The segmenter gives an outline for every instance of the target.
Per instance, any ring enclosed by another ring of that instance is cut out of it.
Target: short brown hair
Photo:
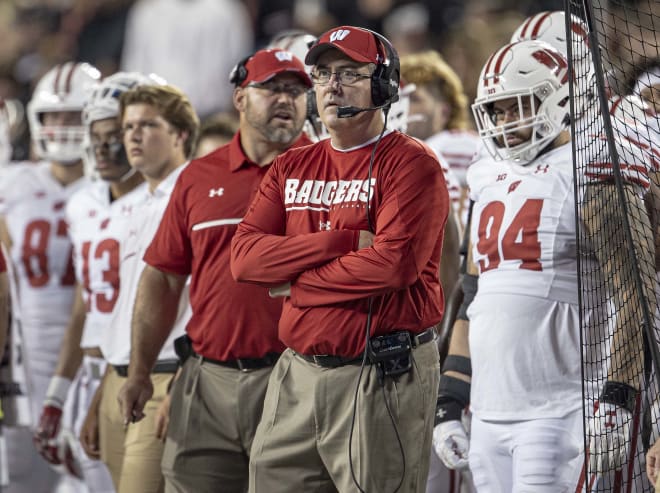
[[[236,132],[238,131],[239,125],[238,119],[233,114],[227,113],[217,113],[204,120],[201,125],[198,137],[198,141],[209,136],[217,136],[231,139]]]
[[[188,136],[184,144],[185,155],[189,158],[192,154],[199,129],[199,119],[188,97],[176,87],[169,85],[141,85],[122,93],[120,97],[120,118],[123,119],[125,108],[133,104],[147,104],[156,108],[164,119],[179,131],[187,132]]]
[[[447,102],[451,106],[450,116],[446,128],[450,130],[458,129],[463,130],[468,128],[468,100],[466,96],[460,79],[456,73],[441,56],[437,51],[430,50],[419,53],[401,56],[401,77],[405,82],[428,88],[436,99]]]

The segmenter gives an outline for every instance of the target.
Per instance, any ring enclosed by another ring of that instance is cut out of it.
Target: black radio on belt
[[[405,331],[399,331],[388,334],[370,338],[368,344],[368,351],[370,361],[377,366],[378,371],[384,376],[397,376],[406,373],[411,370],[412,364],[411,352],[412,350],[412,342],[409,332]]]
[[[173,341],[174,345],[174,350],[180,361],[181,367],[186,361],[193,353],[192,342],[190,338],[186,333]]]

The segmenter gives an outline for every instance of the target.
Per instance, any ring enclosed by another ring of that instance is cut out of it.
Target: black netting
[[[585,477],[587,483],[593,482],[593,491],[654,491],[645,473],[644,453],[660,433],[660,406],[657,402],[658,377],[653,369],[660,361],[656,331],[660,324],[656,311],[656,234],[660,203],[657,186],[660,182],[660,149],[658,145],[658,120],[656,116],[652,86],[660,81],[656,27],[660,27],[660,2],[651,0],[634,1],[566,0],[566,7],[574,22],[567,22],[570,65],[574,74],[571,84],[571,107],[576,185],[576,212],[581,226],[578,232],[585,409],[585,442],[591,458]]]

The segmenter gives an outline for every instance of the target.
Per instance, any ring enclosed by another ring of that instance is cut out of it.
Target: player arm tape
[[[72,380],[61,376],[56,375],[51,378],[44,403],[44,405],[50,405],[55,407],[62,408],[66,399],[68,391],[72,383]]]
[[[623,408],[632,413],[635,407],[635,403],[638,392],[635,388],[627,384],[611,381],[607,381],[602,390],[599,400],[601,402],[613,404]]]
[[[438,393],[438,400],[443,399],[450,399],[459,402],[464,407],[469,404],[470,392],[471,383],[449,376],[443,374],[440,379]]]
[[[462,303],[457,312],[456,318],[462,320],[469,320],[467,314],[467,310],[476,295],[478,284],[478,276],[466,273],[463,277],[462,288],[464,294]]]
[[[471,359],[467,357],[455,355],[448,355],[445,359],[442,368],[442,373],[445,373],[449,371],[457,372],[466,376],[472,376]]]
[[[436,414],[434,424],[437,425],[443,422],[461,419],[462,412],[469,403],[470,388],[470,384],[462,380],[446,375],[442,375],[440,379],[438,397],[436,407]]]

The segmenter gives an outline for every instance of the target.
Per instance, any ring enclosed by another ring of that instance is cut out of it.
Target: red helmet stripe
[[[582,23],[573,21],[572,23],[571,21],[571,31],[581,37],[583,42],[589,47],[589,39],[587,31],[586,31],[584,26]]]
[[[536,39],[541,28],[544,22],[551,14],[550,12],[547,12],[543,14],[534,27],[532,31],[531,36],[532,39]]]
[[[490,77],[489,79],[488,75],[490,72],[490,67],[493,60],[496,54],[496,52],[489,57],[484,70],[484,86],[488,86],[490,82]]]
[[[495,75],[493,79],[493,83],[499,82],[499,75],[501,72],[503,62],[506,55],[511,49],[514,43],[508,45],[500,51],[499,57],[495,65],[494,70]]]
[[[70,70],[66,78],[65,87],[65,93],[67,94],[71,92],[71,83],[74,73],[77,68],[79,64],[77,63],[72,63],[71,66]]]
[[[59,82],[63,69],[63,65],[58,65],[57,68],[57,72],[55,77],[54,82],[53,90],[54,94],[59,94],[59,88],[58,90]]]
[[[527,30],[532,22],[541,14],[540,14],[535,15],[530,17],[524,22],[520,37],[522,39],[527,39],[526,36]]]

